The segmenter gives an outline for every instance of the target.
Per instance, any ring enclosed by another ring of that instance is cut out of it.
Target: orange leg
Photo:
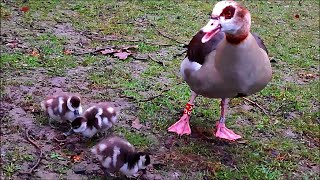
[[[215,134],[215,136],[221,138],[233,141],[241,138],[241,136],[236,134],[231,130],[226,127],[225,124],[225,114],[228,107],[228,104],[229,100],[225,98],[224,97],[221,101],[221,114],[220,119],[216,126],[217,130]]]
[[[174,124],[168,128],[169,133],[170,132],[174,132],[178,134],[179,135],[183,135],[185,134],[190,135],[191,133],[190,124],[189,126],[189,121],[192,111],[194,105],[193,103],[197,95],[196,93],[192,91],[192,93],[191,97],[189,101],[186,105],[183,116]]]

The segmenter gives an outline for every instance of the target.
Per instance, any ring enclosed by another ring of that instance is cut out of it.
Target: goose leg
[[[179,121],[178,121],[174,124],[168,128],[169,133],[170,132],[174,132],[178,134],[179,135],[183,135],[185,134],[190,135],[191,133],[190,124],[189,126],[189,121],[194,104],[193,103],[197,95],[195,92],[191,91],[191,97],[189,101],[186,105],[183,116],[181,117]]]
[[[228,107],[229,99],[225,98],[224,97],[221,101],[221,114],[219,122],[218,122],[216,127],[217,129],[215,136],[221,138],[233,141],[238,139],[242,137],[241,136],[236,134],[231,130],[226,127],[225,124],[225,114]]]

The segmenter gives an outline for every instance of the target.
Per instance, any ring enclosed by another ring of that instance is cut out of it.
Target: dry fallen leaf
[[[125,52],[117,52],[119,53],[115,53],[114,56],[117,57],[122,60],[127,59],[128,56],[132,54],[131,53]]]
[[[33,49],[33,50],[30,55],[34,57],[39,57],[40,55],[39,51],[37,49]]]
[[[18,42],[15,41],[11,42],[10,42],[5,45],[8,46],[13,49],[14,48],[18,47]]]
[[[311,73],[300,72],[299,74],[298,74],[300,78],[308,80],[306,79],[312,79],[316,78],[316,75]]]
[[[62,52],[66,55],[68,55],[72,54],[72,51],[67,49],[66,49]]]
[[[132,127],[139,130],[140,129],[141,129],[143,125],[141,124],[140,123],[138,118],[136,118],[136,119],[132,121]]]
[[[83,152],[82,152],[78,155],[71,155],[70,158],[72,162],[80,162],[82,158],[83,154]]]
[[[100,52],[103,54],[103,55],[115,53],[113,52],[117,52],[115,50],[111,48],[112,49],[106,49]]]
[[[29,7],[27,6],[23,6],[25,7],[21,7],[20,10],[24,12],[25,12],[29,11]]]

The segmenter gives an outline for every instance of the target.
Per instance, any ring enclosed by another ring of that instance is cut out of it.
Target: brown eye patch
[[[235,11],[235,8],[232,6],[229,6],[225,7],[220,15],[220,16],[224,16],[226,20],[227,19],[231,19],[234,15]]]

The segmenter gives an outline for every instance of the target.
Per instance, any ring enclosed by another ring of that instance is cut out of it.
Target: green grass
[[[40,69],[45,69],[44,76],[63,76],[74,79],[67,74],[68,70],[80,66],[91,67],[80,79],[90,84],[89,90],[82,93],[95,100],[110,101],[120,97],[127,98],[133,105],[121,112],[138,117],[141,123],[150,123],[151,129],[143,132],[120,127],[115,127],[117,133],[123,136],[140,149],[148,149],[153,145],[149,134],[158,135],[161,144],[168,135],[166,129],[179,118],[184,107],[190,96],[190,88],[182,80],[179,74],[180,63],[184,56],[174,57],[183,49],[180,44],[161,35],[158,30],[181,42],[189,42],[193,35],[207,22],[213,3],[208,1],[159,1],[155,0],[145,1],[83,1],[54,1],[29,1],[26,5],[31,9],[15,20],[22,26],[15,25],[10,18],[15,16],[14,6],[1,2],[2,31],[13,27],[21,40],[29,46],[27,50],[13,49],[1,44],[1,62],[2,72],[1,81],[7,86],[33,86],[33,80],[23,82],[18,77],[36,72]],[[320,164],[320,158],[317,149],[319,145],[319,83],[319,26],[319,2],[314,0],[303,1],[300,7],[297,1],[268,1],[241,1],[252,13],[252,31],[257,33],[263,38],[272,58],[276,61],[273,65],[273,80],[261,93],[248,97],[264,107],[270,115],[270,119],[255,106],[249,112],[237,109],[246,102],[241,99],[234,99],[230,104],[231,114],[228,115],[227,125],[246,139],[246,144],[227,144],[219,145],[218,140],[211,142],[203,141],[196,138],[179,138],[179,143],[187,140],[188,144],[174,148],[180,153],[198,155],[220,165],[212,177],[218,179],[314,179],[318,176],[309,168],[309,172],[300,171],[300,161],[306,161],[312,164]],[[72,54],[66,55],[64,51],[66,47],[80,47],[75,40],[80,36],[86,39],[85,33],[95,33],[100,37],[113,35],[117,37],[118,41],[107,41],[91,39],[83,48],[88,51],[97,47],[112,46],[116,48],[131,45],[138,45],[136,54],[151,55],[154,59],[136,60],[131,57],[125,60],[119,60],[110,56],[86,54],[77,56]],[[191,127],[213,128],[215,122],[219,117],[219,100],[215,100],[199,97],[191,119]],[[71,31],[78,36],[56,34],[54,25],[70,23],[72,27]],[[233,166],[225,162],[225,156],[218,153],[219,148],[235,162]],[[299,73],[310,73],[316,75],[314,79],[306,79],[299,77]],[[36,115],[35,120],[41,125],[45,125],[47,121],[42,115]],[[139,101],[159,94],[166,88],[170,89],[157,98],[149,101]],[[7,177],[16,171],[14,166],[7,164]],[[201,179],[210,173],[203,171],[196,171],[197,178]],[[280,161],[269,152],[275,151],[286,158]],[[187,179],[191,172],[182,167],[183,178]],[[32,49],[39,50],[40,57],[31,56]],[[287,130],[291,130],[295,137],[288,137],[283,134]],[[26,96],[25,102],[33,103],[34,99]],[[40,33],[37,29],[46,28],[45,32]],[[91,90],[98,90],[96,94],[91,94]],[[172,46],[163,46],[158,44],[172,44]],[[141,40],[135,43],[129,39]],[[162,65],[153,60],[162,62]]]
[[[8,164],[3,167],[4,173],[7,175],[5,176],[11,177],[16,171],[20,170],[20,167],[18,165],[14,165],[16,164],[12,162]]]

